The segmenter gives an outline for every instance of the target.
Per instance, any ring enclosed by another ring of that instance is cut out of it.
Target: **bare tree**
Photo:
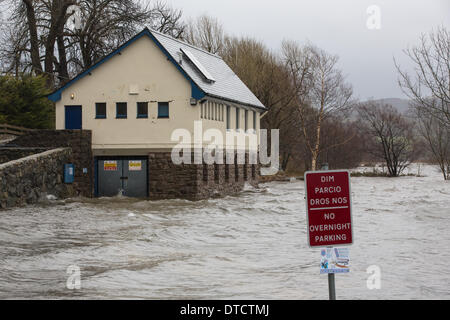
[[[371,101],[360,105],[358,110],[360,121],[360,129],[365,130],[372,139],[367,142],[366,147],[367,151],[377,158],[385,161],[390,176],[397,177],[409,166],[416,156],[415,143],[415,139],[413,131],[413,125],[409,121],[390,105],[384,105]]]
[[[95,1],[85,0],[81,0],[78,5],[80,10],[82,24],[82,28],[71,30],[66,28],[66,33],[69,37],[67,41],[69,46],[71,41],[76,43],[79,54],[74,56],[81,56],[81,61],[76,61],[82,70],[89,67],[112,50],[125,42],[145,27],[148,26],[156,30],[179,38],[183,34],[185,26],[181,19],[183,13],[179,10],[175,10],[160,1],[151,6],[149,4],[143,5],[133,0],[99,0]]]
[[[347,120],[344,116],[336,116],[331,116],[323,122],[321,144],[323,150],[319,156],[320,163],[328,163],[331,169],[349,169],[357,167],[364,161],[365,151],[364,153],[365,138],[363,133],[359,131],[355,122]]]
[[[419,45],[405,50],[405,53],[413,63],[414,67],[414,74],[411,75],[401,69],[399,65],[395,62],[396,67],[399,73],[399,83],[405,94],[412,100],[412,104],[419,122],[420,130],[434,159],[439,165],[445,179],[449,180],[449,164],[450,153],[449,148],[450,132],[450,33],[445,27],[441,27],[436,30],[421,36]]]
[[[207,51],[214,54],[220,54],[224,48],[225,40],[225,35],[223,27],[217,19],[206,15],[203,15],[194,20],[189,21],[188,24],[187,30],[184,36],[185,40],[190,43]]]
[[[262,120],[262,127],[270,129],[280,129],[281,141],[280,150],[282,157],[282,167],[287,168],[290,160],[300,153],[298,145],[303,144],[308,146],[308,152],[313,155],[313,165],[315,169],[319,153],[328,149],[349,142],[351,137],[343,137],[343,141],[338,141],[332,146],[321,146],[321,124],[330,116],[335,115],[349,108],[351,104],[352,89],[345,81],[341,71],[337,69],[337,58],[311,46],[302,47],[298,43],[291,41],[282,41],[282,54],[278,55],[270,50],[261,42],[253,39],[230,37],[225,34],[218,20],[207,16],[202,16],[190,23],[185,37],[187,41],[212,53],[219,53],[232,69],[255,94],[268,110]]]
[[[262,128],[271,129],[279,129],[281,137],[280,148],[282,168],[287,169],[289,161],[298,153],[298,145],[302,138],[298,130],[300,126],[297,107],[299,97],[304,96],[307,91],[305,87],[306,83],[305,76],[300,75],[307,72],[303,69],[302,55],[295,56],[297,45],[286,41],[283,44],[283,54],[280,56],[271,51],[262,43],[256,40],[247,38],[234,38],[226,37],[224,49],[222,53],[225,60],[228,64],[268,109],[261,123]]]
[[[301,95],[298,101],[298,109],[302,126],[301,128],[307,148],[311,154],[311,170],[317,170],[317,162],[320,154],[323,150],[321,142],[322,128],[323,123],[327,118],[345,113],[351,109],[353,92],[352,87],[346,81],[341,70],[337,68],[338,57],[330,54],[316,47],[310,46],[305,49],[304,53],[305,67],[301,68],[299,79],[304,79],[306,85],[302,86],[307,89],[307,94]],[[348,142],[347,140],[337,143],[339,144]],[[327,148],[334,147],[329,145]]]
[[[414,71],[413,76],[402,70],[397,61],[395,64],[399,73],[399,83],[404,92],[414,103],[414,105],[420,115],[424,115],[428,114],[433,117],[438,121],[442,122],[450,128],[450,33],[445,27],[441,27],[427,35],[422,35],[419,45],[408,49],[404,51],[414,65]]]
[[[57,61],[57,56],[55,52],[56,41],[64,26],[67,20],[67,11],[70,6],[75,4],[77,0],[62,0],[58,1],[46,0],[38,1],[26,0],[17,1],[12,9],[12,13],[10,19],[12,25],[9,30],[9,39],[13,40],[12,46],[13,50],[10,54],[12,58],[12,64],[16,65],[16,69],[18,72],[19,65],[23,63],[23,59],[29,59],[31,67],[31,71],[36,74],[53,74],[55,61]],[[48,86],[52,87],[54,83],[52,77],[47,77]],[[14,34],[20,36],[14,42]]]
[[[160,1],[145,5],[135,0],[97,0],[93,1],[83,0],[26,0],[16,1],[8,0],[12,7],[11,22],[4,32],[1,58],[2,65],[6,67],[5,73],[12,73],[32,72],[36,74],[45,74],[48,78],[48,86],[52,87],[62,84],[78,72],[89,67],[147,26],[179,38],[184,32],[185,25],[182,19],[182,11],[173,9]],[[70,28],[66,22],[75,14],[80,14],[81,28]],[[78,10],[70,10],[74,4]]]
[[[141,8],[140,4],[127,0],[99,0],[95,1],[81,0],[78,4],[81,23],[81,28],[77,29],[72,29],[66,28],[65,32],[69,36],[67,45],[70,46],[69,41],[76,43],[76,50],[74,58],[80,69],[88,68],[104,56],[133,36],[145,23],[150,14],[150,10],[147,7]]]
[[[295,100],[295,93],[292,92],[292,87],[289,79],[290,75],[282,60],[262,43],[256,40],[247,38],[227,38],[223,52],[223,58],[231,68],[243,81],[269,110],[263,121],[263,125],[267,128],[279,129],[284,121],[288,120],[291,115],[289,111]]]
[[[319,154],[330,149],[350,142],[352,137],[342,135],[330,145],[321,144],[322,123],[332,116],[337,116],[351,107],[352,88],[346,84],[341,72],[336,68],[337,58],[328,55],[319,49],[309,46],[302,46],[292,41],[282,41],[282,54],[280,58],[271,52],[262,44],[254,40],[229,38],[226,42],[224,51],[225,59],[231,67],[252,90],[261,101],[268,107],[269,111],[263,119],[263,127],[273,129],[280,129],[282,140],[280,147],[282,158],[282,167],[287,168],[290,159],[300,152],[297,144],[304,144],[311,155],[311,164],[315,170]],[[316,97],[320,91],[322,98],[319,103]],[[326,61],[329,57],[333,61]]]
[[[171,36],[177,39],[181,39],[186,32],[187,26],[185,22],[183,22],[183,11],[172,7],[162,1],[157,1],[151,8],[150,21],[147,22],[149,27],[160,32]]]
[[[450,180],[450,129],[443,123],[439,121],[431,114],[426,112],[420,113],[423,109],[419,108],[417,110],[417,117],[421,135],[425,140],[433,159],[439,166],[445,180]]]

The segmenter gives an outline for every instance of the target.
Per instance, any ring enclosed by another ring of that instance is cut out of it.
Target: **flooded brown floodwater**
[[[37,299],[99,298],[106,299],[328,299],[327,278],[319,275],[320,251],[307,246],[306,223],[303,182],[265,184],[258,190],[249,188],[239,196],[198,202],[176,201],[151,202],[120,198],[110,199],[56,201],[34,206],[0,212],[0,299],[32,298]],[[337,294],[339,299],[450,299],[450,279],[447,268],[450,263],[450,184],[444,182],[436,170],[428,166],[425,178],[408,177],[396,179],[372,178],[353,178],[355,244],[350,249],[352,270],[350,274],[337,275]],[[382,273],[381,290],[367,290],[367,268],[373,265],[380,266]],[[78,266],[81,271],[81,290],[67,290],[68,266]]]

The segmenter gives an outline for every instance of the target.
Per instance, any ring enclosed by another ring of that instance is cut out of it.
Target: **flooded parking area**
[[[260,189],[248,188],[239,196],[196,202],[177,200],[152,202],[124,198],[78,199],[51,202],[0,212],[0,299],[235,299],[328,299],[327,277],[319,274],[320,250],[308,248],[307,239],[304,185],[302,181],[263,184]],[[423,173],[426,177],[378,178],[352,178],[353,203],[354,245],[350,248],[351,274],[336,275],[337,299],[450,299],[450,277],[447,271],[450,260],[450,186],[433,167],[425,167]],[[381,289],[369,290],[367,286],[367,268],[377,266],[381,271]],[[67,284],[74,266],[80,270],[80,290],[69,290]]]

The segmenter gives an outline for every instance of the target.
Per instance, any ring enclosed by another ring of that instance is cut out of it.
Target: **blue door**
[[[81,130],[82,128],[82,107],[80,106],[66,106],[65,109],[65,129],[68,130]]]

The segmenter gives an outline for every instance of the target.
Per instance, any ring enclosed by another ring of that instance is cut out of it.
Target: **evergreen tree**
[[[8,76],[0,76],[0,122],[6,123],[12,125],[36,129],[50,129],[54,127],[54,121],[55,117],[53,104],[46,97],[49,93],[46,84],[46,79],[40,76],[36,77],[28,75],[24,75],[19,78]]]

